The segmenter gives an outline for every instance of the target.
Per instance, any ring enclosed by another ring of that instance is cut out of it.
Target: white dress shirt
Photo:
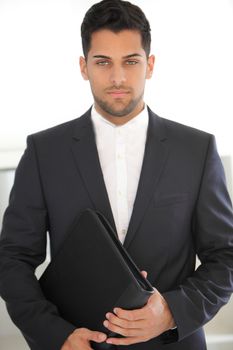
[[[91,114],[94,130],[99,159],[112,211],[119,239],[123,243],[125,239],[136,195],[144,154],[149,117],[147,107],[135,117],[123,125],[117,126],[100,115],[93,105]]]

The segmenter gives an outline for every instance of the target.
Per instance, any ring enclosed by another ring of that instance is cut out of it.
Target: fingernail
[[[109,318],[110,317],[110,313],[107,313],[106,316],[106,318]]]
[[[116,308],[115,307],[113,311],[115,312],[113,313],[116,313],[118,312],[118,309]]]
[[[109,326],[108,325],[108,321],[105,320],[103,324],[104,324],[105,327]]]

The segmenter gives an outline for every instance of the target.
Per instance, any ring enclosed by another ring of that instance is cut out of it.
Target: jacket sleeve
[[[29,136],[27,140],[27,147],[21,159],[16,171],[14,183],[10,196],[9,205],[4,214],[2,231],[0,239],[0,295],[5,300],[9,315],[18,328],[20,329],[31,348],[47,350],[59,350],[67,337],[75,329],[74,325],[69,323],[60,317],[57,308],[44,298],[44,297],[34,273],[37,266],[41,264],[45,259],[46,253],[46,233],[49,229],[49,222],[40,179],[40,175],[36,157],[36,153],[33,142],[33,137]]]
[[[201,263],[194,273],[175,289],[164,293],[163,295],[170,307],[177,325],[179,341],[189,335],[209,321],[229,299],[233,289],[233,214],[231,201],[226,186],[225,176],[222,164],[217,151],[214,137],[210,135],[210,140],[197,201],[195,210],[193,215],[192,230],[195,249]]]

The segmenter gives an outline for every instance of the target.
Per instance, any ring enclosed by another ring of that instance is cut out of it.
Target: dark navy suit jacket
[[[124,245],[141,270],[146,270],[150,281],[163,295],[167,301],[173,314],[178,329],[178,340],[166,345],[156,338],[144,343],[118,348],[136,350],[206,350],[205,340],[202,326],[214,316],[223,304],[227,302],[233,289],[233,216],[231,203],[226,187],[224,172],[216,147],[214,137],[204,132],[158,117],[149,108],[149,125],[142,169],[133,211]],[[10,202],[4,216],[0,245],[0,294],[5,301],[11,318],[20,329],[32,350],[59,350],[67,337],[76,327],[60,317],[57,308],[44,298],[34,273],[35,268],[44,261],[46,253],[46,232],[49,232],[51,243],[51,258],[55,255],[62,243],[74,219],[80,211],[88,207],[101,211],[115,228],[114,221],[99,161],[91,119],[90,110],[80,118],[29,136],[27,142],[27,147],[16,171],[15,181],[10,197]],[[199,258],[202,264],[195,270],[196,254]]]

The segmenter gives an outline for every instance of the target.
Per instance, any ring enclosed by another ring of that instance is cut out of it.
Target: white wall
[[[30,133],[76,117],[88,108],[92,101],[88,83],[83,81],[79,73],[78,58],[81,53],[80,34],[80,24],[85,12],[95,1],[61,0],[0,0],[0,116],[1,120],[0,137],[0,149],[11,148],[24,148],[26,135]],[[232,43],[233,23],[233,0],[227,0],[139,0],[133,1],[143,8],[151,23],[153,40],[152,51],[156,55],[157,63],[152,81],[147,82],[146,101],[159,115],[214,133],[217,137],[220,154],[228,154],[233,152],[230,121],[233,115],[232,97],[233,93],[233,47]]]
[[[88,83],[83,81],[79,73],[78,60],[81,53],[80,24],[86,10],[96,1],[77,0],[0,0],[0,167],[16,164],[25,145],[26,136],[31,133],[80,116],[92,103]],[[233,157],[233,142],[231,122],[233,115],[233,47],[232,43],[233,25],[233,0],[131,0],[143,8],[151,23],[152,31],[152,51],[156,56],[156,63],[153,80],[148,81],[145,100],[155,112],[164,117],[208,131],[216,135],[220,154],[227,160],[227,168],[231,169],[229,157]],[[233,324],[229,318],[232,311],[227,314],[226,324]],[[228,182],[232,184],[232,174],[228,171]],[[218,325],[223,324],[221,317]]]

